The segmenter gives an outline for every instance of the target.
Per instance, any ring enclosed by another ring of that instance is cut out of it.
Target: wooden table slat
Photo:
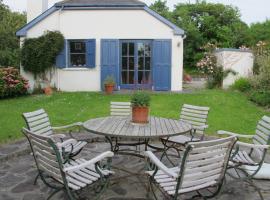
[[[163,137],[167,137],[184,134],[189,132],[192,127],[188,124],[179,120],[169,119],[159,117],[155,117],[151,116],[148,124],[138,124],[132,123],[130,117],[121,116],[109,116],[111,117],[98,118],[89,120],[83,124],[84,128],[90,132],[96,134],[104,135],[111,137],[122,137],[129,138],[146,139],[144,138],[157,139]]]

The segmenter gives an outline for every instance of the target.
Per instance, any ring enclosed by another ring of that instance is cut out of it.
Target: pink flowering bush
[[[24,95],[26,95],[28,92],[29,85],[27,80],[20,75],[19,70],[12,67],[9,67],[5,68],[0,68],[0,98],[14,97]]]
[[[215,44],[207,43],[206,45],[201,48],[205,51],[204,56],[196,65],[200,72],[207,75],[207,87],[210,89],[218,87],[222,87],[223,79],[230,73],[236,74],[235,73],[233,70],[225,70],[222,68],[224,67],[217,64],[217,59],[214,53],[218,48],[217,47]]]

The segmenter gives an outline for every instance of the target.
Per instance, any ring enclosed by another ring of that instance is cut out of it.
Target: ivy
[[[37,38],[30,38],[25,40],[21,51],[21,61],[25,71],[29,72],[34,74],[35,78],[38,76],[43,76],[46,72],[50,70],[54,67],[55,61],[57,56],[63,48],[64,46],[64,37],[60,32],[56,31],[48,31],[43,35]]]

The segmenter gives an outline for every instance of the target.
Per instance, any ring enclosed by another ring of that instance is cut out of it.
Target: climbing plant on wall
[[[22,65],[25,71],[30,72],[34,74],[35,78],[44,76],[47,71],[51,70],[54,66],[56,57],[64,47],[64,37],[60,32],[56,31],[48,31],[43,35],[37,38],[30,38],[25,40],[21,51],[21,59]]]

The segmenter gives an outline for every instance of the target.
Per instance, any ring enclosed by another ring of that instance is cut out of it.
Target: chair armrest
[[[266,149],[267,150],[270,146],[268,145],[260,145],[252,144],[241,142],[239,142],[239,141],[235,144],[243,147],[246,147],[256,149]]]
[[[62,170],[65,172],[72,172],[77,171],[88,166],[94,165],[95,164],[106,158],[112,158],[114,155],[114,153],[110,151],[106,151],[108,152],[105,152],[90,160],[84,163],[80,164],[76,166],[67,167]]]
[[[218,133],[216,134],[223,135],[224,134],[233,136],[241,138],[253,138],[253,135],[244,135],[231,132],[227,131],[220,130],[216,132]]]
[[[76,145],[77,141],[74,139],[69,139],[65,141],[60,143],[61,142],[57,143],[57,147],[61,150],[61,148],[65,147],[69,145],[74,145],[72,146]]]
[[[69,125],[54,127],[51,128],[54,130],[59,130],[71,128],[78,126],[80,126],[78,127],[82,126],[83,123],[81,122],[77,122]]]
[[[156,165],[157,168],[161,170],[166,174],[171,177],[176,178],[178,178],[178,174],[177,174],[173,172],[160,161],[151,151],[147,151],[143,153],[145,154],[144,155],[149,158],[152,163]]]

